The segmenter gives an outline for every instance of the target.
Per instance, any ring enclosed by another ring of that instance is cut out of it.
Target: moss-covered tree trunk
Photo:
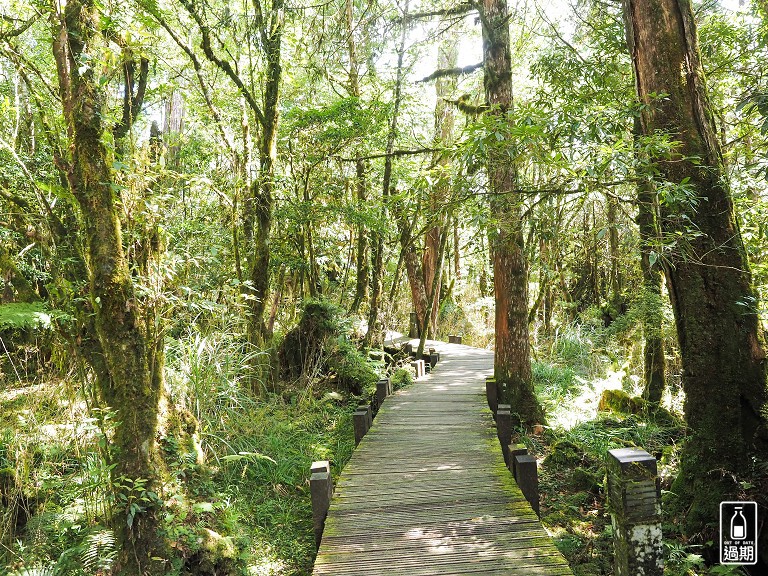
[[[405,73],[403,64],[405,52],[405,45],[407,29],[406,22],[408,11],[408,1],[406,0],[401,25],[401,32],[398,48],[398,58],[394,96],[393,109],[387,137],[386,153],[382,183],[382,203],[380,209],[380,222],[387,223],[387,205],[389,201],[393,164],[393,154],[395,142],[398,132],[398,124],[399,112],[402,101],[402,89]],[[385,233],[383,229],[373,232],[372,254],[370,307],[368,317],[368,329],[363,341],[364,347],[381,344],[383,338],[382,328],[379,316],[383,286],[384,262],[383,258]]]
[[[705,88],[692,10],[689,0],[624,0],[627,34],[635,70],[638,95],[643,108],[641,119],[645,136],[661,132],[680,143],[671,154],[654,158],[666,192],[660,207],[661,233],[678,241],[666,263],[667,282],[676,321],[683,369],[682,379],[686,397],[685,414],[691,432],[683,451],[680,473],[671,490],[677,495],[678,509],[685,514],[683,529],[689,535],[711,536],[717,521],[719,501],[735,497],[738,487],[734,478],[749,472],[752,457],[768,457],[764,410],[767,397],[763,347],[758,334],[756,301],[744,248],[737,226],[714,123]]]
[[[356,275],[355,294],[350,307],[350,312],[357,313],[368,295],[370,269],[368,261],[368,230],[364,223],[359,222],[357,232],[355,255],[356,261]],[[359,72],[360,67],[357,44],[355,37],[354,5],[353,0],[345,0],[345,19],[347,48],[349,60],[348,83],[348,91],[350,96],[359,99],[362,95]],[[359,210],[364,210],[367,200],[367,162],[358,154],[355,161],[356,178],[355,183],[355,196],[357,204]]]
[[[270,277],[270,240],[274,199],[274,182],[277,151],[277,135],[279,116],[279,93],[282,73],[281,60],[281,47],[283,27],[283,0],[274,0],[268,15],[263,15],[260,0],[253,0],[257,16],[257,21],[261,34],[261,42],[267,64],[265,76],[263,103],[263,114],[259,116],[261,131],[259,138],[259,154],[260,168],[258,177],[251,186],[249,202],[255,218],[250,265],[249,330],[249,339],[253,344],[260,345],[271,338],[264,316],[268,297]]]
[[[427,323],[420,321],[426,328],[427,336],[436,337],[442,280],[438,268],[438,263],[443,237],[449,233],[446,204],[451,191],[450,162],[449,154],[439,149],[449,146],[453,137],[454,121],[454,106],[448,102],[456,88],[457,81],[455,76],[450,75],[436,78],[435,85],[436,101],[434,115],[434,147],[439,150],[433,154],[432,162],[436,175],[435,183],[431,189],[428,202],[429,208],[427,217],[432,223],[427,230],[424,244],[425,248],[422,259],[424,291],[429,295],[437,273],[437,295],[433,300]],[[437,70],[455,69],[458,56],[458,39],[456,27],[449,26],[438,48]]]
[[[640,242],[641,269],[643,281],[642,310],[642,322],[644,341],[644,386],[643,397],[655,406],[660,404],[666,386],[664,349],[662,334],[663,315],[661,298],[663,271],[662,264],[654,247],[659,235],[657,214],[658,204],[651,179],[640,173],[637,191],[637,212],[636,221],[639,230]],[[642,134],[642,127],[638,116],[635,121],[634,132],[637,137]]]
[[[105,40],[99,29],[99,11],[93,0],[69,0],[63,13],[53,13],[54,51],[58,73],[59,87],[69,138],[70,155],[67,176],[69,185],[80,211],[89,283],[89,292],[95,315],[95,328],[103,357],[103,367],[109,374],[98,379],[102,396],[116,415],[117,423],[113,442],[115,467],[111,474],[119,510],[115,523],[122,545],[117,565],[119,572],[127,574],[160,574],[164,571],[160,559],[165,558],[166,549],[158,531],[158,499],[152,495],[158,480],[155,439],[161,390],[152,374],[150,357],[127,261],[123,250],[118,212],[118,190],[114,182],[105,141],[105,91],[99,86],[97,76],[99,45]]]
[[[525,257],[521,202],[521,198],[517,193],[517,171],[508,149],[509,143],[503,142],[489,150],[487,165],[492,215],[496,229],[491,237],[491,251],[494,274],[495,314],[495,375],[501,398],[512,407],[513,414],[517,414],[522,423],[531,424],[542,421],[542,412],[532,386],[528,322],[528,269]],[[498,116],[500,122],[507,121],[507,112],[511,110],[513,101],[508,11],[506,0],[484,0],[481,13],[484,53],[484,84],[487,104],[491,107],[489,113]]]

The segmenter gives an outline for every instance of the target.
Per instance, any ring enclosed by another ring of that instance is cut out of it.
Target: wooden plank
[[[406,389],[386,398],[374,422],[337,482],[314,570],[316,576],[376,575],[413,576],[475,575],[566,576],[573,575],[505,467],[485,397],[485,377],[492,374],[493,353],[460,345],[440,343],[441,360],[431,374]]]

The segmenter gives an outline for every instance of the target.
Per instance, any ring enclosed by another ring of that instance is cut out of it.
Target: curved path
[[[470,575],[572,576],[567,564],[552,542],[506,468],[485,398],[485,377],[492,374],[493,352],[455,344],[437,343],[442,360],[431,374],[385,400],[368,434],[362,440],[338,480],[332,500],[314,570],[315,576],[374,575],[405,576]]]

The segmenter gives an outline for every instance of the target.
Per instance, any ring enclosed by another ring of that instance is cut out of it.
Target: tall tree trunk
[[[255,216],[255,223],[251,264],[251,287],[249,331],[249,340],[256,345],[261,345],[272,337],[263,319],[268,296],[270,275],[270,237],[274,198],[274,176],[277,147],[277,136],[279,113],[279,92],[282,70],[280,61],[283,24],[283,0],[273,0],[268,21],[261,22],[262,42],[267,64],[264,92],[264,108],[259,141],[259,154],[260,168],[258,177],[251,187],[251,201]],[[254,0],[254,4],[257,8],[257,13],[261,14],[259,0]]]
[[[609,243],[610,259],[611,263],[609,284],[610,288],[610,292],[609,301],[612,308],[612,314],[620,315],[622,311],[623,295],[623,279],[621,274],[618,223],[618,201],[616,197],[609,193],[606,198],[607,206],[607,220]]]
[[[398,58],[392,115],[387,138],[386,153],[382,185],[382,201],[380,213],[380,219],[382,223],[387,222],[387,206],[392,176],[394,146],[397,134],[399,110],[402,99],[402,86],[404,78],[404,70],[403,65],[407,27],[406,22],[408,11],[408,0],[406,0],[401,21],[402,30],[398,48]],[[364,347],[369,347],[373,344],[379,344],[382,340],[382,333],[379,318],[380,301],[383,288],[382,282],[383,274],[384,231],[376,231],[373,235],[372,285],[368,321],[368,329],[363,341]]]
[[[438,252],[437,256],[437,260],[435,264],[435,269],[427,301],[427,310],[431,310],[434,302],[439,299],[439,290],[441,282],[442,268],[447,242],[448,234],[443,233],[441,237],[440,245],[437,248]],[[421,358],[423,354],[427,337],[427,331],[423,330],[420,336],[416,356],[417,358]],[[426,326],[428,319],[428,312],[427,311],[421,321],[422,326]]]
[[[245,241],[254,247],[248,256],[250,284],[247,288],[248,322],[248,338],[251,343],[258,346],[262,345],[272,337],[263,317],[267,304],[270,276],[270,239],[274,200],[274,183],[279,113],[279,99],[282,70],[281,63],[281,48],[284,19],[284,0],[273,0],[267,11],[261,0],[250,0],[254,10],[254,16],[266,65],[262,105],[260,105],[237,71],[236,66],[215,52],[210,27],[196,5],[196,0],[181,0],[181,3],[199,27],[202,36],[201,45],[207,59],[224,72],[237,87],[260,125],[259,144],[259,174],[251,185],[244,203],[243,224]]]
[[[152,373],[152,359],[142,327],[137,300],[123,248],[114,181],[103,136],[107,128],[104,124],[106,95],[94,75],[95,66],[83,65],[89,55],[95,54],[103,36],[96,26],[101,19],[93,0],[69,0],[63,14],[55,14],[53,51],[57,66],[60,93],[70,142],[70,165],[67,171],[68,182],[81,214],[91,299],[95,313],[95,326],[109,378],[99,379],[99,384],[110,386],[101,392],[111,409],[117,413],[114,441],[115,461],[112,477],[116,499],[126,515],[118,518],[117,525],[122,545],[117,565],[118,570],[128,574],[161,574],[167,549],[159,533],[159,500],[147,495],[158,489],[158,458],[156,440],[159,404],[162,391]]]
[[[492,236],[492,252],[494,275],[494,290],[496,306],[495,323],[495,375],[501,398],[510,405],[522,424],[532,424],[543,421],[543,414],[532,387],[528,323],[528,273],[524,253],[521,200],[517,190],[517,170],[507,151],[496,145],[489,150],[487,168],[493,216],[496,220],[497,229]],[[481,17],[484,46],[484,84],[487,104],[491,107],[489,114],[498,115],[500,123],[505,121],[513,103],[508,8],[505,0],[483,0]]]
[[[450,193],[451,182],[450,171],[450,155],[438,150],[433,156],[433,166],[437,173],[437,179],[429,194],[429,218],[432,224],[426,232],[423,257],[424,290],[429,294],[436,274],[438,279],[438,296],[441,282],[438,266],[439,254],[443,236],[448,234],[446,208],[446,201]],[[456,89],[456,77],[450,75],[435,79],[436,100],[434,116],[434,147],[438,149],[448,145],[453,138],[454,118],[454,106],[447,101]],[[438,47],[437,70],[455,69],[458,56],[458,39],[456,26],[451,26]],[[425,332],[434,337],[436,333],[440,297],[435,297],[433,301]]]
[[[402,259],[404,263],[413,305],[419,322],[419,334],[425,331],[421,324],[426,315],[428,298],[423,274],[422,263],[417,253],[412,235],[413,223],[408,220],[402,201],[396,199],[393,203],[393,212],[398,228]],[[418,216],[418,206],[414,217]]]
[[[357,313],[362,304],[368,296],[369,278],[370,269],[368,262],[368,231],[363,223],[359,223],[357,229],[356,256],[356,280],[355,295],[350,308],[350,313]],[[346,35],[349,60],[348,89],[350,96],[360,99],[361,91],[359,79],[359,65],[357,47],[355,40],[355,27],[353,9],[353,0],[346,0],[345,10]],[[367,163],[358,154],[355,161],[356,178],[355,183],[356,200],[359,210],[364,210],[367,200]]]
[[[653,248],[659,234],[657,214],[658,206],[652,181],[643,174],[639,174],[637,193],[637,212],[636,221],[640,234],[641,268],[643,280],[642,322],[644,338],[644,388],[643,397],[657,407],[660,403],[666,386],[665,373],[665,362],[662,332],[663,317],[661,295],[663,272],[662,264]],[[636,116],[634,130],[636,137],[643,135],[640,118]]]
[[[368,248],[368,236],[369,232],[363,224],[358,224],[356,244],[356,274],[355,296],[350,308],[350,313],[357,313],[360,307],[367,297],[368,293],[370,269],[369,265]],[[367,189],[366,166],[364,160],[357,158],[355,163],[356,169],[356,198],[359,210],[364,210],[367,200]]]
[[[723,167],[719,142],[705,88],[693,14],[689,0],[624,0],[628,42],[633,61],[638,95],[643,108],[641,118],[643,133],[647,136],[662,132],[680,142],[672,154],[654,159],[665,185],[683,188],[687,191],[661,203],[661,233],[678,238],[678,246],[668,257],[666,269],[668,287],[676,322],[682,362],[682,382],[686,395],[685,414],[691,432],[682,452],[680,473],[673,486],[679,512],[685,516],[682,526],[686,534],[712,538],[717,522],[717,502],[736,498],[738,486],[734,479],[749,469],[753,458],[768,459],[768,438],[764,410],[768,396],[762,344],[759,337],[755,294]]]

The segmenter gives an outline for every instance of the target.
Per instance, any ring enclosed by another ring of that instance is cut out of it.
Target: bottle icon
[[[742,512],[742,507],[734,507],[734,513],[731,519],[731,538],[734,540],[742,540],[747,538],[747,524]]]

